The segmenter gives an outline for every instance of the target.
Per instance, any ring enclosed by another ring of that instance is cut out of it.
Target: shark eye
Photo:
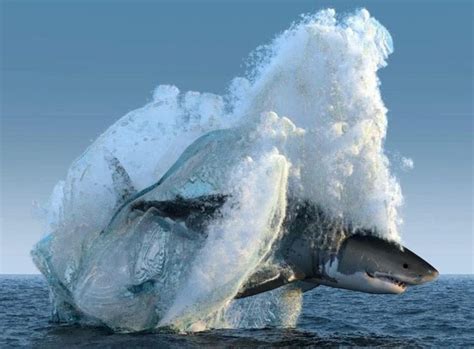
[[[408,264],[406,263],[404,263],[403,266],[403,268],[407,269],[408,268]]]

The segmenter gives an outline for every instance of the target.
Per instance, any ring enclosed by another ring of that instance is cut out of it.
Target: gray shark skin
[[[296,203],[289,203],[289,218],[286,224],[286,232],[278,252],[282,257],[286,264],[291,265],[298,279],[332,287],[341,288],[370,293],[385,293],[398,294],[404,292],[407,286],[419,285],[434,280],[438,275],[437,270],[417,255],[401,245],[379,238],[375,230],[357,229],[339,219],[329,218],[321,208],[310,203],[297,201]]]

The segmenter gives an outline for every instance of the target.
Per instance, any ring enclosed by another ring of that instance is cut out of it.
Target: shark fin
[[[272,265],[267,265],[259,269],[253,274],[250,277],[239,291],[235,298],[244,298],[275,289],[289,283],[306,279],[304,274],[285,264],[274,264]]]

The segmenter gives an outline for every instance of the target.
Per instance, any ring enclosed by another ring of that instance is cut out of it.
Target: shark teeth
[[[368,272],[367,271],[367,275],[372,278],[376,278],[380,279],[385,280],[400,287],[404,289],[407,287],[406,283],[403,282],[393,277],[386,275],[375,275]]]
[[[406,284],[403,282],[398,280],[398,279],[388,276],[383,276],[382,278],[389,281],[394,284],[402,288],[406,288]]]

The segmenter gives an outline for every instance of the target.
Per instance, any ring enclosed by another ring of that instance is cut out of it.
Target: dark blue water
[[[61,326],[49,322],[49,302],[47,285],[41,276],[0,276],[0,348],[23,346],[55,348],[86,347],[114,348],[119,347],[218,347],[323,346],[443,347],[448,346],[465,347],[474,345],[474,275],[460,276],[441,276],[437,282],[409,289],[403,295],[372,295],[323,287],[319,287],[305,294],[303,311],[296,329],[228,330],[218,330],[186,335],[166,333],[115,334],[103,328],[85,328],[69,326]]]

